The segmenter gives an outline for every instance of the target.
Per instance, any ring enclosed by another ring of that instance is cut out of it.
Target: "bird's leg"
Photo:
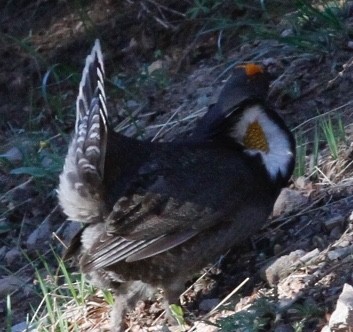
[[[111,316],[111,332],[121,332],[125,330],[124,327],[125,325],[124,320],[126,312],[128,307],[126,294],[120,293],[119,294],[115,294],[114,298],[115,302],[112,307]],[[122,288],[120,287],[119,291]]]
[[[124,319],[127,311],[134,308],[139,300],[143,300],[152,297],[154,292],[154,288],[140,281],[134,281],[121,284],[114,297],[115,298],[115,302],[112,309],[111,316],[111,332],[119,332],[124,331],[124,325],[125,327]]]
[[[176,325],[176,323],[180,324],[180,319],[176,315],[172,309],[171,311],[171,305],[175,305],[180,306],[180,296],[184,289],[184,281],[178,280],[173,280],[165,287],[164,288],[164,306],[166,314],[166,318],[169,324],[174,325]]]

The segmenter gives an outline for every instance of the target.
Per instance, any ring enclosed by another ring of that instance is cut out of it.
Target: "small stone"
[[[302,205],[306,204],[308,202],[308,198],[303,195],[299,192],[295,190],[287,188],[284,188],[281,192],[274,205],[273,212],[273,216],[277,217],[283,214],[289,213],[297,209]]]
[[[272,286],[277,284],[281,280],[290,274],[294,266],[301,264],[300,258],[304,256],[306,252],[302,250],[296,250],[287,255],[282,256],[271,262],[260,271],[262,278],[268,282]]]
[[[319,255],[320,253],[319,249],[317,248],[307,253],[303,256],[300,259],[300,261],[304,263],[308,262]]]
[[[220,300],[215,298],[213,299],[205,299],[200,302],[199,307],[200,310],[208,312],[212,310],[220,301]]]
[[[157,60],[152,63],[152,64],[148,66],[148,73],[151,74],[155,71],[163,69],[165,69],[167,66],[166,62],[162,60]]]
[[[23,281],[20,279],[14,276],[9,276],[1,279],[0,280],[0,298],[4,298],[8,295],[17,290],[22,286],[23,286]]]
[[[201,95],[201,96],[197,98],[197,106],[198,108],[207,107],[209,103],[209,98],[207,96],[203,95]]]
[[[69,244],[73,238],[80,230],[82,226],[77,222],[71,222],[66,225],[62,233],[61,237],[65,244]]]
[[[23,156],[20,150],[16,147],[12,147],[7,151],[5,153],[1,154],[0,155],[1,158],[4,158],[11,162],[17,162],[22,161],[23,157]]]
[[[7,265],[8,266],[12,265],[20,260],[21,254],[21,253],[17,248],[13,248],[7,252],[5,256],[5,260]]]
[[[291,28],[287,28],[289,29],[286,29],[281,32],[281,37],[286,37],[293,36],[293,30]]]
[[[280,254],[283,250],[283,247],[279,244],[275,244],[273,248],[274,255],[276,256]]]
[[[330,235],[329,235],[331,239],[336,240],[337,240],[341,237],[342,233],[342,228],[341,226],[337,226],[331,230]]]
[[[29,236],[26,242],[28,253],[34,252],[33,253],[42,248],[47,247],[48,244],[51,238],[51,230],[50,223],[49,219],[45,219]]]
[[[139,103],[134,100],[129,100],[126,102],[126,106],[130,109],[137,109],[140,105]]]
[[[29,326],[26,322],[22,322],[20,323],[15,325],[11,327],[11,332],[21,332],[25,331],[27,332],[36,331],[36,329]]]
[[[341,259],[347,256],[348,255],[353,253],[353,245],[351,245],[347,247],[341,247],[334,250],[332,250],[327,253],[327,257],[331,260],[334,260]]]
[[[350,284],[345,284],[341,293],[338,299],[335,311],[331,315],[329,323],[329,327],[335,331],[348,331],[348,328],[353,326],[353,288]]]
[[[344,218],[342,215],[337,215],[339,216],[335,216],[329,219],[324,221],[324,225],[327,230],[330,231],[334,229],[334,228],[338,226],[342,226],[342,223],[343,225],[345,219]]]
[[[295,186],[300,189],[305,189],[307,186],[309,182],[306,177],[302,176],[298,177],[295,181]]]
[[[293,327],[291,325],[287,324],[282,324],[278,326],[274,329],[274,332],[293,332],[295,331]]]
[[[347,46],[349,49],[353,49],[353,41],[348,41]]]

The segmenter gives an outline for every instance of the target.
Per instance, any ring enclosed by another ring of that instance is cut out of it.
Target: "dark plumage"
[[[84,222],[85,226],[72,242],[67,255],[78,257],[81,269],[95,285],[112,289],[117,296],[113,312],[113,331],[119,331],[123,328],[125,311],[154,287],[162,287],[165,292],[166,303],[176,303],[185,283],[191,275],[221,255],[230,247],[241,242],[263,226],[281,189],[287,182],[292,173],[294,162],[294,139],[279,116],[265,105],[268,87],[267,75],[260,66],[252,65],[237,67],[223,89],[217,102],[198,123],[190,139],[164,143],[153,143],[129,138],[115,132],[109,127],[105,102],[103,61],[99,41],[96,41],[94,48],[87,58],[77,100],[77,113],[75,132],[65,162],[58,191],[60,204],[69,219]]]

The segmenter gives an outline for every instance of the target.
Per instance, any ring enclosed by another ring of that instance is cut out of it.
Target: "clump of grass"
[[[309,175],[315,177],[321,172],[319,166],[325,163],[332,162],[333,160],[335,166],[342,158],[342,146],[347,144],[344,122],[342,116],[339,114],[324,114],[316,117],[314,124],[310,130],[305,131],[301,127],[295,134],[297,145],[297,154],[296,165],[294,173],[295,177]],[[320,155],[321,152],[325,152],[323,147],[327,147],[326,153],[328,158],[324,160]],[[311,141],[308,140],[312,137]]]
[[[335,160],[339,158],[339,146],[341,142],[346,143],[345,129],[344,127],[342,118],[339,115],[334,118],[329,116],[321,118],[320,124],[321,128],[330,151],[331,155]]]
[[[111,304],[113,302],[111,294],[106,293],[98,297],[94,288],[87,283],[82,274],[74,274],[69,271],[61,258],[54,254],[58,264],[58,270],[56,274],[53,274],[48,264],[43,257],[42,262],[45,270],[38,270],[36,267],[36,275],[40,293],[43,299],[40,305],[35,311],[30,325],[35,326],[38,331],[49,332],[55,331],[59,332],[76,331],[82,331],[81,326],[90,319],[97,320],[97,324],[101,324],[103,319],[108,320],[108,307],[103,304],[105,301]],[[94,310],[89,309],[90,306],[95,306]],[[92,303],[86,304],[90,299],[92,299]]]
[[[306,165],[307,145],[307,141],[302,131],[299,131],[299,132],[295,134],[296,144],[296,164],[294,172],[294,177],[299,177],[304,175],[306,171]]]
[[[321,52],[324,51],[330,51],[346,41],[352,33],[344,23],[347,16],[346,4],[338,1],[327,1],[323,0],[314,2],[307,0],[297,0],[295,3],[297,10],[290,14],[286,15],[284,20],[289,27],[290,31],[279,38],[281,42],[309,51]]]
[[[315,303],[312,303],[308,301],[305,302],[301,304],[298,304],[294,305],[291,309],[292,313],[294,313],[297,315],[298,319],[295,323],[292,324],[293,327],[295,332],[298,332],[307,331],[308,326],[307,325],[312,321],[316,319],[319,319],[323,314],[323,310],[319,308],[318,307]]]

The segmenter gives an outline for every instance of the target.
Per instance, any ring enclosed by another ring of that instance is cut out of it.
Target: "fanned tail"
[[[87,58],[79,88],[79,92],[76,103],[76,115],[75,132],[67,154],[62,174],[60,176],[60,181],[58,193],[60,203],[66,215],[71,219],[87,222],[91,222],[100,217],[101,187],[104,175],[104,168],[107,140],[107,119],[106,98],[104,88],[104,67],[102,54],[99,40],[96,40],[95,44],[90,54]]]

